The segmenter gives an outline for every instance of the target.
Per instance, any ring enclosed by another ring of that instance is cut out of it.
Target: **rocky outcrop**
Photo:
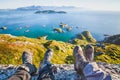
[[[57,80],[80,80],[80,76],[78,75],[74,69],[74,65],[65,64],[63,65],[57,65],[58,69],[58,73],[55,75]],[[111,74],[113,80],[120,80],[120,75],[119,77],[120,73],[120,65],[109,64],[100,62],[98,63],[97,63],[100,68],[106,72]]]
[[[82,40],[85,40],[89,42],[96,42],[95,38],[93,38],[93,37],[89,31],[83,31],[82,33],[77,35],[77,39],[78,38]]]
[[[89,31],[84,31],[80,34],[77,34],[77,36],[68,42],[74,44],[78,44],[85,45],[89,43],[95,43],[96,41],[96,40],[91,34]]]
[[[5,30],[8,28],[6,26],[2,26],[0,29]]]
[[[54,28],[53,31],[60,33],[65,32],[60,28]]]
[[[115,44],[120,45],[120,34],[116,35],[115,35],[108,37],[105,38],[104,42],[108,43],[112,43]]]
[[[78,75],[74,69],[74,65],[72,64],[63,64],[59,65],[61,64],[56,64],[57,68],[57,73],[55,75],[55,80],[80,80],[80,75]],[[98,63],[97,63],[100,68],[106,72],[111,74],[113,80],[120,80],[120,75],[119,77],[120,73],[120,63],[119,65],[111,64],[109,64],[100,62]],[[7,66],[3,65],[0,65],[0,80],[5,80],[9,77],[14,74],[16,70],[16,66],[10,65],[5,65]],[[39,75],[35,74],[37,75],[32,76],[32,80],[37,80],[37,76]]]

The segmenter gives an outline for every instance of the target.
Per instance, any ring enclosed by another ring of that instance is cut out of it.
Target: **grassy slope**
[[[45,51],[48,49],[46,48],[52,48],[54,51],[54,55],[52,61],[54,63],[60,64],[64,63],[64,61],[66,57],[67,56],[72,54],[72,51],[73,45],[67,43],[55,41],[49,41],[42,38],[40,39],[35,39],[23,37],[14,37],[7,35],[0,35],[0,64],[21,64],[21,57],[22,53],[24,50],[28,50],[32,52],[34,56],[33,61],[34,64],[38,66],[40,61],[43,59]]]
[[[77,40],[75,44],[71,44],[58,41],[53,41],[55,40],[49,41],[51,40],[45,40],[44,38],[36,39],[29,38],[23,37],[16,37],[9,35],[0,35],[0,64],[21,64],[21,57],[22,53],[24,50],[28,50],[32,52],[34,56],[33,55],[34,59],[33,57],[33,62],[37,67],[42,59],[43,59],[45,51],[48,49],[46,48],[52,48],[54,52],[54,55],[52,59],[52,63],[60,64],[67,63],[72,63],[73,61],[72,52],[73,54],[73,49],[75,45],[80,45],[85,46],[85,44],[90,43],[85,41],[79,40]],[[118,63],[119,65],[120,61],[120,46],[119,46],[112,44],[106,44],[107,46],[106,50],[104,50],[100,48],[95,47],[95,48],[96,53],[97,51],[101,51],[105,53],[105,54],[98,56],[95,57],[96,62],[97,61],[101,61],[111,63]]]
[[[101,52],[105,53],[99,56],[97,56],[95,57],[96,61],[101,61],[109,63],[120,64],[120,45],[111,44],[107,44],[106,42],[106,49],[104,50],[100,48],[96,48],[96,50],[95,48],[96,52]]]

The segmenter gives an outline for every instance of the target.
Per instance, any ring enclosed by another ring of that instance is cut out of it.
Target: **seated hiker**
[[[36,68],[32,63],[32,53],[25,51],[24,51],[22,55],[22,62],[23,64],[17,68],[17,70],[14,75],[9,78],[8,80],[30,80],[31,79],[31,75],[35,74],[37,70]],[[43,78],[47,78],[47,80],[54,80],[53,72],[52,72],[54,67],[52,66],[50,62],[52,57],[53,53],[51,49],[48,49],[45,54],[44,58],[41,64],[40,63],[39,75],[37,80],[43,80]],[[46,74],[48,75],[45,75]]]
[[[94,53],[94,48],[90,45],[88,45],[85,47],[84,54],[81,47],[80,46],[76,46],[73,51],[73,55],[75,59],[75,64],[74,65],[75,69],[77,72],[77,73],[81,75],[81,79],[78,80],[112,80],[110,75],[106,73],[98,67],[98,66],[94,61],[93,63]]]

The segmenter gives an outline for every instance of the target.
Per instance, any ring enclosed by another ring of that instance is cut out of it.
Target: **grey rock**
[[[53,75],[55,75],[55,80],[80,80],[80,78],[81,78],[79,74],[78,75],[74,69],[74,65],[72,64],[55,64],[55,65],[57,68],[57,73]],[[111,74],[113,80],[120,80],[120,64],[117,65],[113,64],[109,64],[101,62],[99,62],[97,63],[100,68],[106,72]],[[5,80],[14,74],[16,70],[17,66],[11,65],[0,65],[0,80]],[[34,75],[36,76],[32,76],[32,80],[37,80],[38,75]]]

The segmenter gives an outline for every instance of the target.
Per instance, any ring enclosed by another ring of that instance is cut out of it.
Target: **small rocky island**
[[[68,13],[64,11],[60,11],[48,10],[42,10],[44,11],[38,10],[40,11],[36,11],[35,14],[42,14],[40,13],[47,14],[54,14],[58,13],[59,14],[63,14]]]

